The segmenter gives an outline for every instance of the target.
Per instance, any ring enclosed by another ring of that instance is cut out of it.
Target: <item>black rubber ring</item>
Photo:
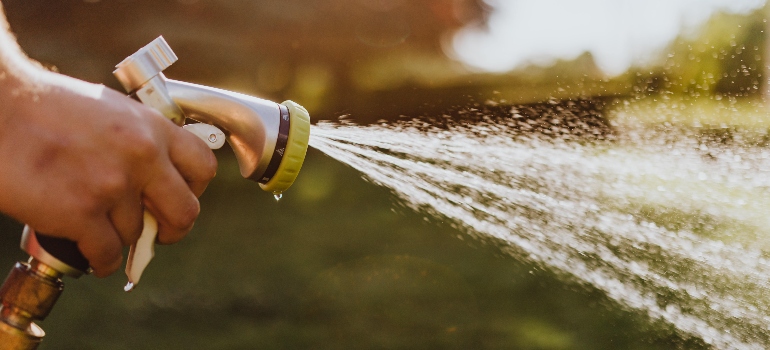
[[[257,181],[258,182],[264,184],[270,181],[277,171],[280,164],[281,164],[286,148],[288,142],[290,127],[290,115],[287,107],[279,104],[280,118],[279,131],[273,155],[264,173]]]
[[[90,267],[88,260],[83,256],[78,247],[76,242],[63,238],[47,236],[47,235],[40,233],[36,233],[36,238],[40,246],[49,254],[60,261],[69,266],[84,273],[88,271]]]

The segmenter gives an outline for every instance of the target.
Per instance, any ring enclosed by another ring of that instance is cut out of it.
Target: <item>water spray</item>
[[[300,105],[291,101],[278,103],[230,91],[168,79],[161,73],[178,59],[163,38],[159,37],[117,65],[114,74],[129,94],[143,103],[156,109],[173,122],[198,136],[213,149],[221,147],[226,139],[235,153],[242,177],[259,182],[260,187],[278,198],[295,180],[303,163],[308,145],[310,132],[309,113]],[[21,248],[31,256],[27,262],[17,262],[0,289],[0,350],[36,349],[46,333],[33,321],[42,321],[50,312],[63,290],[62,276],[77,278],[90,272],[89,264],[79,251],[75,242],[38,233],[31,227],[25,225],[22,237]],[[143,231],[137,243],[131,247],[126,267],[128,282],[124,290],[129,291],[134,288],[154,254],[154,245],[157,233],[157,223],[152,215],[145,211]],[[200,123],[184,125],[187,117]]]
[[[770,267],[768,230],[770,203],[770,150],[755,141],[767,131],[732,131],[732,141],[711,141],[698,130],[675,129],[661,130],[635,124],[630,114],[639,112],[623,109],[611,111],[615,128],[611,137],[601,136],[601,130],[586,124],[579,137],[555,136],[556,128],[586,119],[565,119],[566,112],[539,119],[555,128],[540,127],[540,134],[521,127],[532,125],[519,106],[505,106],[509,114],[478,111],[479,120],[469,123],[452,122],[440,127],[419,120],[367,126],[321,123],[314,126],[310,146],[361,172],[369,182],[388,188],[402,205],[469,236],[500,248],[500,252],[548,271],[569,283],[600,291],[618,308],[639,314],[676,332],[678,336],[714,349],[770,349],[770,300],[767,296],[770,283]]]

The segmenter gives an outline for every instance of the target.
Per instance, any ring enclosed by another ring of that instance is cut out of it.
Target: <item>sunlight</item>
[[[625,71],[634,64],[650,58],[684,30],[695,28],[716,12],[747,13],[764,5],[763,0],[658,0],[642,1],[620,0],[584,0],[580,1],[562,0],[525,1],[519,0],[485,0],[493,9],[487,28],[469,27],[459,32],[454,38],[450,54],[472,67],[487,71],[504,72],[527,64],[548,65],[559,59],[573,59],[585,52],[590,52],[599,68],[609,75],[616,75]]]

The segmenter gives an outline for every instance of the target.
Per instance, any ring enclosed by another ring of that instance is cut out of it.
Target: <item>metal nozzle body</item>
[[[169,95],[182,110],[186,116],[198,121],[216,126],[224,131],[239,163],[240,172],[243,177],[258,181],[266,171],[274,152],[279,133],[280,117],[279,105],[274,102],[230,91],[168,79],[164,82]]]
[[[176,123],[182,125],[186,116],[198,121],[215,126],[223,130],[238,160],[241,173],[244,177],[263,183],[270,180],[271,174],[264,178],[268,169],[275,150],[281,124],[281,108],[277,103],[230,91],[168,79],[161,73],[178,59],[163,38],[159,37],[117,65],[114,74],[128,92],[134,94],[144,103],[160,111]]]

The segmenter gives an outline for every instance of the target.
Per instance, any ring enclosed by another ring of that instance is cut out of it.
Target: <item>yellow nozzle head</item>
[[[310,119],[308,111],[300,105],[292,101],[288,100],[280,103],[288,108],[290,117],[290,129],[286,148],[280,164],[274,176],[267,183],[259,185],[263,190],[274,193],[281,193],[290,187],[296,179],[304,161],[309,142],[310,130]]]

